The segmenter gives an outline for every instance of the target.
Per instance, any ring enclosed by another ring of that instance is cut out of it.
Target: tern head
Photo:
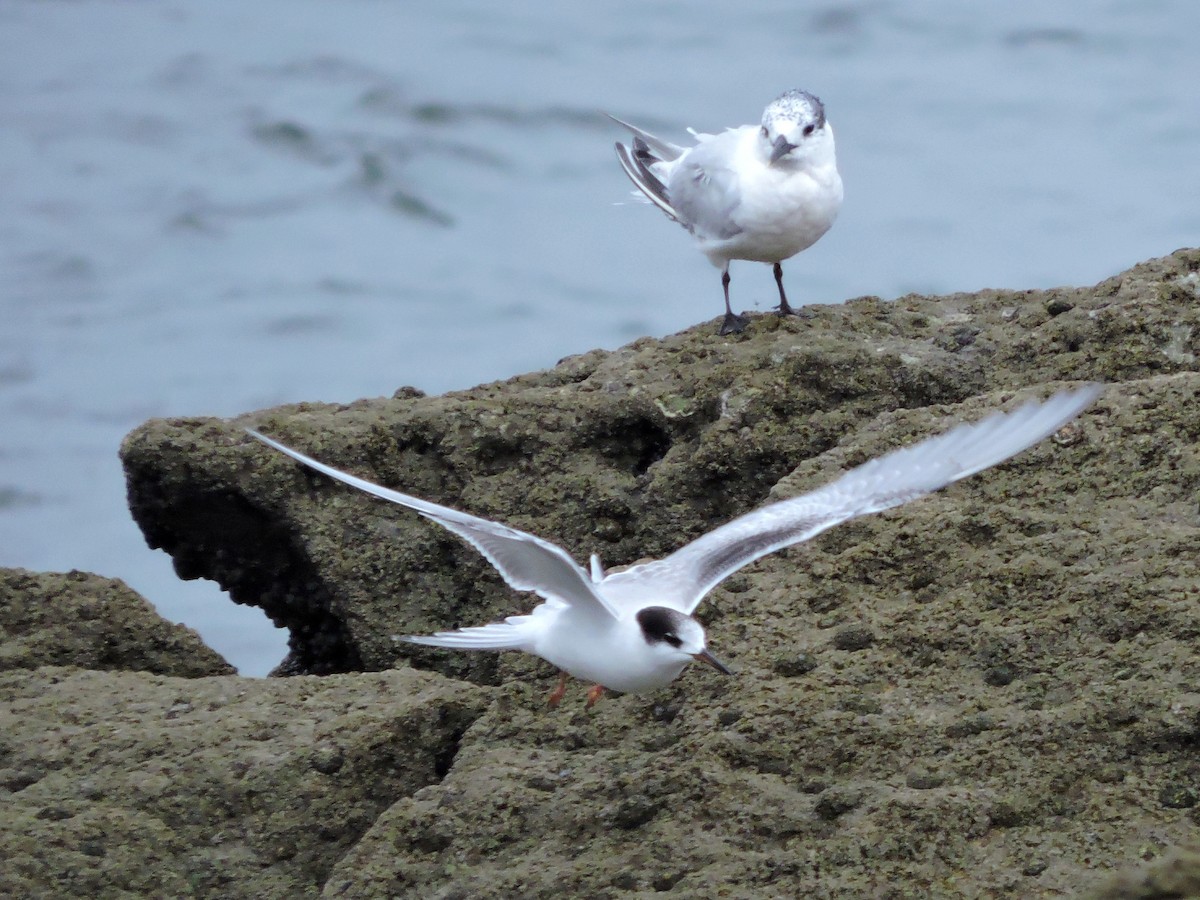
[[[829,134],[823,105],[819,98],[805,91],[794,89],[785,92],[770,103],[764,111],[760,133],[760,139],[771,165],[783,159],[794,159],[804,155],[806,150],[824,140]]]
[[[733,673],[707,650],[705,631],[701,624],[691,616],[666,607],[652,606],[640,610],[635,616],[646,642],[652,652],[667,662],[678,664],[694,659],[704,662],[726,675]]]

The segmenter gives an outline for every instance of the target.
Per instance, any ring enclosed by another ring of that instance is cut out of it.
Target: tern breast
[[[834,223],[842,204],[843,189],[830,138],[828,148],[801,162],[790,165],[770,165],[754,154],[750,140],[743,141],[738,156],[737,205],[730,211],[731,219],[741,231],[723,240],[701,240],[701,248],[716,265],[722,265],[732,258],[768,263],[781,262],[808,248],[823,236]]]
[[[632,616],[613,620],[609,624],[598,627],[595,618],[580,618],[572,615],[570,606],[558,611],[556,619],[545,628],[533,647],[534,653],[577,679],[598,684],[621,693],[636,693],[654,690],[668,685],[678,677],[687,663],[687,659],[664,661],[662,657],[650,652],[641,628]]]

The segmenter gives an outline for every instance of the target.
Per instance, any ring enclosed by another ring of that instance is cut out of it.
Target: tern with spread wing
[[[409,508],[460,536],[483,554],[513,589],[535,592],[545,600],[528,614],[511,616],[498,623],[406,638],[411,643],[466,650],[520,650],[546,659],[565,674],[550,699],[553,706],[562,698],[567,674],[592,683],[588,707],[607,689],[635,693],[666,687],[695,659],[730,675],[729,670],[708,651],[705,630],[693,613],[706,595],[725,578],[759,558],[812,537],[846,520],[896,507],[1001,462],[1049,436],[1080,413],[1100,395],[1100,386],[1089,385],[1036,402],[1028,402],[1009,413],[999,412],[867,462],[813,492],[762,507],[728,522],[662,559],[607,574],[595,555],[588,572],[559,546],[532,534],[389,489],[333,468],[250,429],[251,435],[312,469],[358,489]]]
[[[733,313],[729,299],[729,261],[736,259],[773,264],[782,315],[794,314],[783,287],[781,262],[812,246],[832,225],[843,203],[843,186],[837,167],[833,132],[820,99],[804,90],[788,90],[765,108],[760,125],[746,125],[714,135],[691,132],[697,143],[687,148],[673,144],[619,119],[613,119],[632,133],[631,146],[615,144],[619,163],[643,197],[692,234],[710,261],[721,270],[726,312],[720,331],[721,335],[743,331],[747,319]]]

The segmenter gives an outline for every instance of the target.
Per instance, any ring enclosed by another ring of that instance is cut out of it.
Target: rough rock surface
[[[77,571],[66,573],[35,573],[20,569],[0,568],[0,670],[34,668],[44,665],[75,666],[89,669],[139,671],[183,677],[230,674],[235,671],[220,655],[205,645],[194,630],[163,620],[150,603],[119,580]]]
[[[322,810],[327,846],[314,839],[287,865],[245,838],[234,842],[304,897],[635,897],[1059,896],[1121,888],[1110,875],[1194,841],[1200,788],[1200,514],[1199,405],[1200,251],[1149,261],[1093,288],[854,301],[806,310],[800,318],[756,317],[743,336],[717,337],[713,321],[678,335],[567,359],[551,370],[436,398],[409,392],[346,406],[298,405],[227,420],[149,421],[123,444],[132,510],[151,544],[169,550],[182,577],[212,577],[292,630],[291,670],[319,673],[413,665],[464,681],[415,673],[272,681],[274,721],[320,721],[290,685],[351,686],[398,678],[424,679],[486,708],[418,790],[388,788],[385,766],[337,774],[355,794],[377,800],[342,834],[339,817]],[[580,558],[595,550],[612,566],[662,554],[739,512],[820,484],[846,467],[986,410],[1085,379],[1112,385],[1080,421],[1012,461],[902,509],[853,523],[748,568],[722,585],[700,609],[713,649],[739,670],[735,679],[694,668],[658,695],[609,698],[585,714],[579,688],[552,714],[541,705],[554,673],[528,657],[440,653],[397,643],[402,633],[485,621],[526,608],[468,547],[418,517],[312,474],[243,435],[250,424],[343,469],[556,539]],[[164,877],[240,879],[247,868],[224,869],[218,819],[264,816],[284,827],[312,801],[308,771],[202,809],[194,821],[131,810],[122,833],[159,828],[207,854],[191,868],[186,847],[163,858]],[[84,673],[131,724],[158,716],[210,683]],[[158,691],[149,710],[127,708],[99,679],[125,679]],[[240,755],[217,746],[179,781],[202,783]],[[148,766],[177,765],[178,749],[147,735],[137,746]],[[71,718],[50,711],[28,738],[53,747]],[[62,779],[81,794],[78,819],[92,809],[78,783],[94,764],[74,753]],[[361,715],[400,716],[405,692],[392,688]],[[404,733],[377,734],[376,753],[407,753]],[[28,866],[65,864],[48,848]],[[252,896],[257,885],[233,881],[226,893]],[[57,686],[33,682],[38,699]],[[203,879],[198,894],[224,890]]]
[[[232,676],[194,679],[45,667],[0,674],[0,891],[2,897],[249,897],[285,900],[318,895],[334,864],[394,802],[440,779],[450,765],[462,734],[486,703],[485,689],[414,671],[256,681]]]
[[[1200,897],[1200,846],[1192,846],[1173,851],[1149,864],[1134,871],[1120,874],[1087,895],[1090,900],[1173,900]]]

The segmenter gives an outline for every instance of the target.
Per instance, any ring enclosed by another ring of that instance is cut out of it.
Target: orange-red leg
[[[561,702],[565,694],[568,677],[568,673],[562,672],[557,687],[549,694],[547,700],[548,706],[552,709],[556,708]]]
[[[595,683],[589,690],[587,696],[586,709],[590,709],[603,695],[605,690],[604,686]]]

